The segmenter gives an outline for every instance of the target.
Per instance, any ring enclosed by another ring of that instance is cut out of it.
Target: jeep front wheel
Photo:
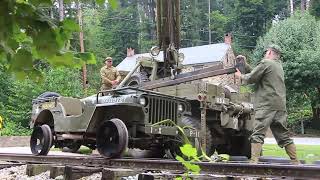
[[[125,124],[119,119],[112,119],[102,123],[102,124],[98,129],[96,137],[97,143],[96,141],[98,153],[99,152],[102,156],[109,158],[121,157],[127,148],[128,146],[128,132]]]
[[[52,143],[52,139],[53,139],[51,130],[49,126],[45,124],[40,126],[35,127],[32,133],[30,141],[30,146],[32,154],[37,155],[47,155],[51,147]]]

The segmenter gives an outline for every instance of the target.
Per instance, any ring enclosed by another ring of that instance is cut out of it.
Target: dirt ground
[[[29,145],[30,140],[30,136],[0,136],[0,147],[28,147]]]

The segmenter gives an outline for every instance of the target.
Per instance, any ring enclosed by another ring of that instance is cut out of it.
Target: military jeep
[[[50,149],[53,145],[58,148],[68,147],[76,152],[82,144],[92,149],[97,149],[102,156],[109,158],[118,157],[122,156],[127,148],[136,148],[155,151],[158,157],[162,157],[166,152],[173,156],[173,153],[178,153],[180,144],[183,143],[180,132],[175,125],[182,126],[187,126],[191,128],[184,128],[184,134],[194,140],[199,136],[199,132],[195,129],[197,125],[190,123],[191,108],[189,103],[182,98],[162,94],[146,90],[130,87],[114,90],[102,91],[92,96],[82,99],[61,96],[57,93],[47,92],[33,100],[32,115],[30,126],[33,130],[30,141],[31,152],[36,155],[47,155]]]

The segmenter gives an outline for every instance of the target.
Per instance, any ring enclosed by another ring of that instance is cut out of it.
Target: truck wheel
[[[166,150],[166,153],[169,158],[173,158],[177,155],[181,155],[180,146],[184,145],[183,144],[183,141],[181,136],[177,136],[173,143],[170,143],[170,145],[166,147],[170,147],[170,148]],[[184,126],[188,126],[196,129],[199,130],[201,129],[200,120],[190,116],[184,116],[182,119],[182,123]],[[206,148],[206,152],[209,156],[213,153],[212,151],[213,143],[210,129],[207,126],[206,131],[207,129],[206,138],[206,143],[207,141]],[[201,152],[201,148],[200,139],[192,139],[192,141],[189,137],[189,139],[193,146],[194,146],[198,149],[199,155]]]
[[[121,157],[127,148],[128,146],[128,132],[125,124],[119,119],[115,119],[117,118],[103,122],[98,129],[96,137],[97,143],[96,141],[98,153],[99,152],[102,156],[109,158]]]
[[[189,126],[195,128],[199,131],[201,130],[201,124],[200,120],[193,117],[187,116],[186,116],[182,118],[182,123],[186,125],[184,126]],[[211,132],[207,125],[206,130],[206,151],[207,155],[211,155],[213,150],[212,151],[213,144],[213,140]],[[201,145],[200,143],[201,139],[199,138],[197,144],[199,150],[201,150]]]
[[[43,125],[35,127],[32,133],[30,140],[30,146],[32,154],[37,155],[47,155],[51,147],[52,143],[52,139],[53,139],[51,130],[49,126],[45,124],[46,125]]]

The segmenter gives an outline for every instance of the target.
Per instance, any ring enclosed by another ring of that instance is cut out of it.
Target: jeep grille
[[[173,122],[177,124],[177,118],[178,114],[177,110],[178,102],[174,100],[160,98],[158,97],[154,97],[150,96],[148,100],[149,100],[149,123],[153,124],[167,119],[171,119]],[[173,125],[169,123],[166,123],[162,125],[170,126],[174,126]]]

